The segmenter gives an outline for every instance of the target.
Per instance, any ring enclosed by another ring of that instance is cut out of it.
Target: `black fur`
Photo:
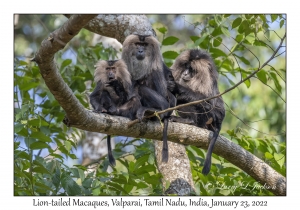
[[[190,102],[204,99],[219,94],[218,86],[217,84],[218,74],[213,61],[209,54],[200,50],[189,50],[182,53],[175,61],[171,68],[176,82],[175,92],[177,93],[177,105],[185,104]],[[211,157],[213,149],[221,128],[222,122],[225,116],[224,103],[222,97],[220,97],[198,104],[185,107],[178,109],[179,117],[172,117],[172,121],[190,124],[213,131],[214,133],[209,145],[202,172],[205,176],[209,173],[211,165]]]
[[[95,112],[105,112],[112,115],[116,115],[126,117],[132,120],[136,119],[137,117],[138,110],[142,109],[142,107],[138,95],[135,94],[133,90],[129,72],[128,71],[124,62],[120,60],[118,61],[102,61],[98,62],[98,66],[95,72],[95,76],[97,84],[95,89],[90,95],[90,102]],[[112,166],[115,166],[115,160],[112,154],[111,148],[110,135],[107,136],[108,155],[109,161]]]
[[[163,62],[159,46],[159,42],[152,36],[131,35],[126,38],[123,44],[122,59],[126,62],[129,71],[132,77],[133,84],[135,89],[139,94],[142,106],[149,109],[163,110],[176,105],[176,97],[170,92],[174,90],[175,84],[174,79],[170,70]],[[168,162],[167,130],[168,126],[168,119],[172,112],[168,112],[160,115],[160,118],[164,121],[163,140],[162,162]],[[140,115],[144,115],[144,113],[140,113]]]

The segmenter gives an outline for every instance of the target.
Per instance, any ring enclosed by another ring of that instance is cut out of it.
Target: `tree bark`
[[[131,127],[127,126],[129,119],[117,116],[112,116],[105,114],[97,114],[85,109],[74,95],[71,90],[64,82],[56,67],[54,60],[54,54],[65,46],[80,30],[86,23],[94,17],[93,15],[74,15],[59,29],[53,32],[48,39],[43,40],[41,47],[33,60],[35,60],[39,66],[41,74],[44,79],[46,84],[58,102],[66,112],[66,116],[65,123],[71,126],[84,130],[109,134],[128,136],[139,138],[162,139],[162,126],[157,122],[144,122],[136,124]],[[230,162],[242,169],[260,183],[271,187],[270,191],[277,195],[286,195],[286,178],[277,172],[264,162],[239,146],[230,141],[224,137],[219,137],[214,148],[214,153],[223,157]],[[178,123],[170,122],[168,132],[168,140],[174,142],[186,145],[192,145],[207,149],[212,132],[194,126]]]
[[[86,29],[97,34],[117,39],[122,44],[127,36],[134,33],[142,35],[152,35],[156,36],[155,32],[152,28],[152,26],[148,19],[145,15],[99,15],[94,18],[86,25],[83,27]],[[72,15],[64,15],[69,18]]]
[[[190,163],[189,159],[186,153],[185,147],[184,145],[172,142],[168,142],[169,152],[169,156],[168,163],[161,162],[162,155],[161,150],[162,152],[163,142],[161,141],[155,141],[155,152],[158,169],[163,176],[163,181],[162,179],[165,194],[189,195],[193,192],[195,192],[193,179],[192,178]]]

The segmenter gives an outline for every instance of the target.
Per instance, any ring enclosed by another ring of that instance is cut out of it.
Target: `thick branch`
[[[129,119],[120,117],[94,113],[85,109],[76,98],[69,87],[65,84],[56,67],[54,60],[54,54],[65,46],[80,30],[88,21],[92,19],[95,15],[74,15],[59,29],[53,32],[48,39],[44,40],[40,49],[33,60],[37,62],[46,84],[56,99],[66,112],[69,125],[84,130],[103,133],[141,138],[162,139],[162,128],[158,122],[144,122],[136,124],[132,127],[128,127]],[[278,195],[286,195],[286,179],[264,162],[234,143],[223,137],[219,138],[214,148],[214,153],[225,158],[230,162],[239,167],[263,185],[273,187],[269,190]],[[207,149],[212,132],[193,126],[176,123],[169,123],[168,138],[170,141],[188,145],[192,145]]]
[[[214,153],[224,158],[244,171],[251,176],[261,184],[270,187],[270,191],[277,195],[286,195],[286,178],[277,172],[264,162],[249,152],[224,137],[219,137],[214,148]],[[96,132],[133,137],[138,138],[162,139],[162,131],[163,129],[159,123],[150,121],[136,124],[130,127],[127,126],[129,119],[122,117],[112,116],[105,114],[97,114],[90,111],[85,111],[88,116],[87,121],[83,124],[79,122],[75,125],[70,125],[81,129]],[[170,122],[168,130],[168,140],[174,142],[186,145],[193,145],[202,148],[207,149],[212,135],[213,133],[205,129],[197,128],[199,127],[174,122]]]
[[[41,74],[46,84],[51,92],[62,107],[66,112],[69,120],[73,121],[84,121],[86,117],[84,108],[64,81],[59,73],[54,61],[54,57],[55,53],[64,48],[67,43],[80,31],[83,26],[87,24],[90,20],[97,15],[74,15],[60,28],[49,35],[49,37],[42,42],[41,47],[32,60],[36,62],[40,69]]]
[[[152,26],[148,19],[145,15],[115,15],[107,14],[105,15],[99,15],[90,21],[84,28],[92,32],[105,36],[117,39],[121,44],[129,34],[135,33],[145,35],[156,35],[152,28]],[[64,15],[69,18],[71,15]]]

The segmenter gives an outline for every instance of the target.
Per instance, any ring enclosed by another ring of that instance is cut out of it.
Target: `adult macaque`
[[[131,75],[134,87],[139,94],[142,106],[151,109],[163,110],[176,105],[176,98],[167,88],[173,89],[175,85],[171,72],[163,62],[160,50],[160,43],[153,36],[133,35],[129,35],[125,40],[123,44],[122,57],[126,64]],[[164,123],[163,136],[163,141],[162,162],[168,162],[168,153],[167,134],[168,122],[171,112],[160,115],[160,117]]]
[[[218,74],[214,63],[210,55],[202,50],[195,49],[193,50],[187,50],[181,53],[176,59],[174,63],[171,67],[172,73],[175,79],[176,85],[177,101],[177,105],[185,104],[194,101],[205,99],[219,94],[217,79],[218,81]],[[209,145],[202,173],[206,175],[209,173],[211,165],[211,158],[213,149],[221,128],[222,122],[225,116],[225,112],[224,103],[222,97],[219,97],[202,103],[188,106],[178,109],[178,113],[180,117],[172,117],[172,121],[190,124],[213,131],[214,133]]]

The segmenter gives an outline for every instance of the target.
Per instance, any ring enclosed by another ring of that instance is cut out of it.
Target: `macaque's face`
[[[135,55],[138,60],[143,60],[145,58],[146,54],[145,52],[147,51],[147,45],[149,44],[142,42],[137,42],[136,44],[135,42],[136,50]]]
[[[196,72],[191,66],[189,62],[187,63],[185,63],[181,65],[182,67],[181,73],[179,81],[180,84],[184,86],[187,86],[186,82],[187,83],[195,76]]]
[[[116,68],[113,66],[108,66],[107,68],[106,66],[106,71],[108,80],[111,81],[116,80]]]

